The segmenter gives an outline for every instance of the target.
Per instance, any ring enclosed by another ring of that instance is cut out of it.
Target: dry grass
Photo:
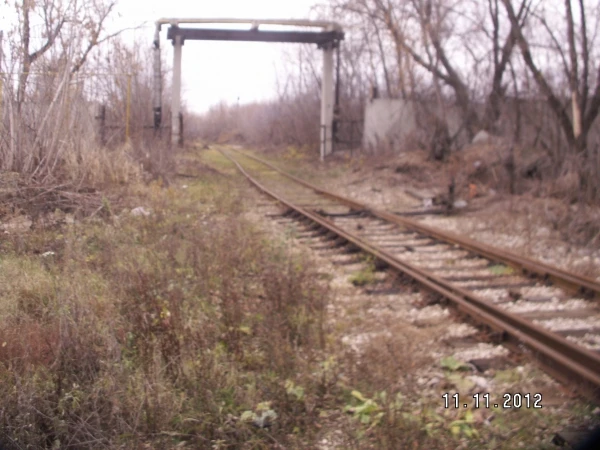
[[[162,188],[156,184],[138,190],[137,200],[153,211],[151,217],[135,217],[125,211],[106,220],[93,219],[54,230],[40,230],[24,235],[10,234],[1,241],[0,274],[0,394],[4,400],[0,409],[0,442],[10,448],[133,448],[148,442],[155,448],[170,448],[179,445],[201,448],[266,448],[277,442],[299,447],[292,432],[295,427],[303,430],[317,418],[304,403],[286,393],[285,381],[289,379],[305,387],[305,399],[315,398],[319,379],[313,379],[306,367],[317,359],[323,344],[323,324],[326,295],[313,278],[308,264],[298,258],[291,259],[269,243],[255,239],[252,227],[238,218],[239,202],[230,194],[219,193],[210,182],[195,182],[186,191]],[[260,428],[241,419],[243,411],[255,411],[265,401],[278,417],[271,428]]]
[[[142,175],[141,167],[133,158],[134,151],[131,141],[111,149],[94,146],[89,147],[83,152],[66,152],[64,164],[65,177],[73,183],[88,186],[101,187],[121,184],[136,183],[141,179]]]

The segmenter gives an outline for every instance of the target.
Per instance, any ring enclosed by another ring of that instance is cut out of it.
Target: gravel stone
[[[475,359],[481,359],[505,356],[509,353],[507,349],[501,346],[487,343],[479,343],[471,347],[458,350],[453,355],[457,360],[465,362]]]
[[[581,299],[570,299],[565,301],[561,301],[554,297],[552,301],[540,303],[541,302],[529,302],[525,300],[520,300],[516,302],[503,304],[502,306],[511,312],[516,313],[523,313],[535,311],[572,310],[583,309],[587,308],[591,305],[588,301]]]
[[[598,351],[600,350],[600,336],[596,334],[588,333],[581,337],[568,336],[566,339],[576,344],[584,347],[591,350]]]
[[[600,318],[596,317],[591,317],[586,319],[564,318],[557,318],[546,320],[534,320],[533,322],[553,331],[566,330],[572,329],[573,330],[582,330],[594,328],[600,328]]]

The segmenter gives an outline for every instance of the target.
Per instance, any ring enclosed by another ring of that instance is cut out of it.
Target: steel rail
[[[451,244],[455,244],[481,256],[494,261],[503,263],[527,275],[534,274],[573,293],[577,293],[600,300],[600,284],[591,278],[571,273],[535,260],[484,244],[469,238],[422,224],[417,221],[376,209],[313,185],[301,179],[278,168],[269,162],[255,156],[247,154],[238,150],[232,150],[263,164],[283,175],[316,192],[345,204],[351,208],[366,211],[379,218],[428,235],[437,239]]]
[[[523,352],[523,346],[535,357],[545,370],[580,393],[588,396],[600,403],[600,355],[570,342],[564,338],[512,313],[508,312],[462,288],[441,279],[428,270],[418,268],[398,259],[391,254],[340,228],[324,217],[292,203],[263,185],[246,171],[239,162],[226,153],[221,153],[233,162],[244,176],[259,189],[291,210],[315,223],[349,243],[371,254],[391,268],[416,280],[428,289],[452,301],[460,311],[501,334],[504,345]],[[303,186],[314,189],[311,185],[290,175],[291,179],[302,181]],[[257,158],[238,152],[243,155],[264,163],[272,169],[271,165]],[[356,205],[360,204],[350,201]]]

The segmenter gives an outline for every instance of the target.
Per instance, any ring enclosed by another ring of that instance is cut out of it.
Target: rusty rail
[[[222,152],[256,187],[294,212],[347,242],[374,256],[392,269],[409,276],[428,289],[453,302],[460,311],[502,336],[503,344],[514,350],[528,353],[535,357],[545,370],[568,386],[600,403],[600,355],[573,343],[561,336],[539,326],[528,320],[502,309],[469,291],[440,278],[429,271],[412,265],[400,260],[390,253],[342,229],[318,214],[296,205],[264,186],[244,169],[239,162],[226,153]],[[282,171],[266,161],[251,155],[233,150],[262,164],[282,175],[320,194],[357,210],[368,211],[376,217],[462,247],[494,261],[502,262],[527,273],[534,273],[573,291],[591,293],[596,299],[600,291],[600,285],[592,280],[484,245],[467,238],[443,232],[395,215],[369,208],[365,205],[329,192]]]
[[[263,164],[275,171],[314,191],[334,200],[338,201],[354,209],[368,211],[373,215],[382,219],[422,233],[448,243],[457,245],[479,255],[494,261],[505,264],[526,275],[536,275],[543,279],[572,292],[599,299],[600,295],[600,284],[593,279],[568,272],[541,262],[481,243],[469,238],[422,224],[417,221],[376,209],[318,187],[283,171],[272,164],[258,157],[233,150],[247,157]]]

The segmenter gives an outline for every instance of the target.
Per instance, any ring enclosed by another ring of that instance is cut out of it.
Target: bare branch
[[[575,140],[570,120],[560,101],[550,86],[548,82],[533,60],[529,44],[524,36],[511,2],[511,0],[502,0],[508,15],[517,43],[520,47],[523,58],[527,66],[531,72],[539,88],[546,97],[549,105],[559,120],[569,143],[573,144]]]
[[[589,45],[587,33],[587,27],[585,6],[583,0],[579,0],[581,31],[580,33],[582,42],[582,61],[583,65],[581,81],[582,86],[580,102],[582,112],[586,110],[589,92],[589,80],[590,58]]]

